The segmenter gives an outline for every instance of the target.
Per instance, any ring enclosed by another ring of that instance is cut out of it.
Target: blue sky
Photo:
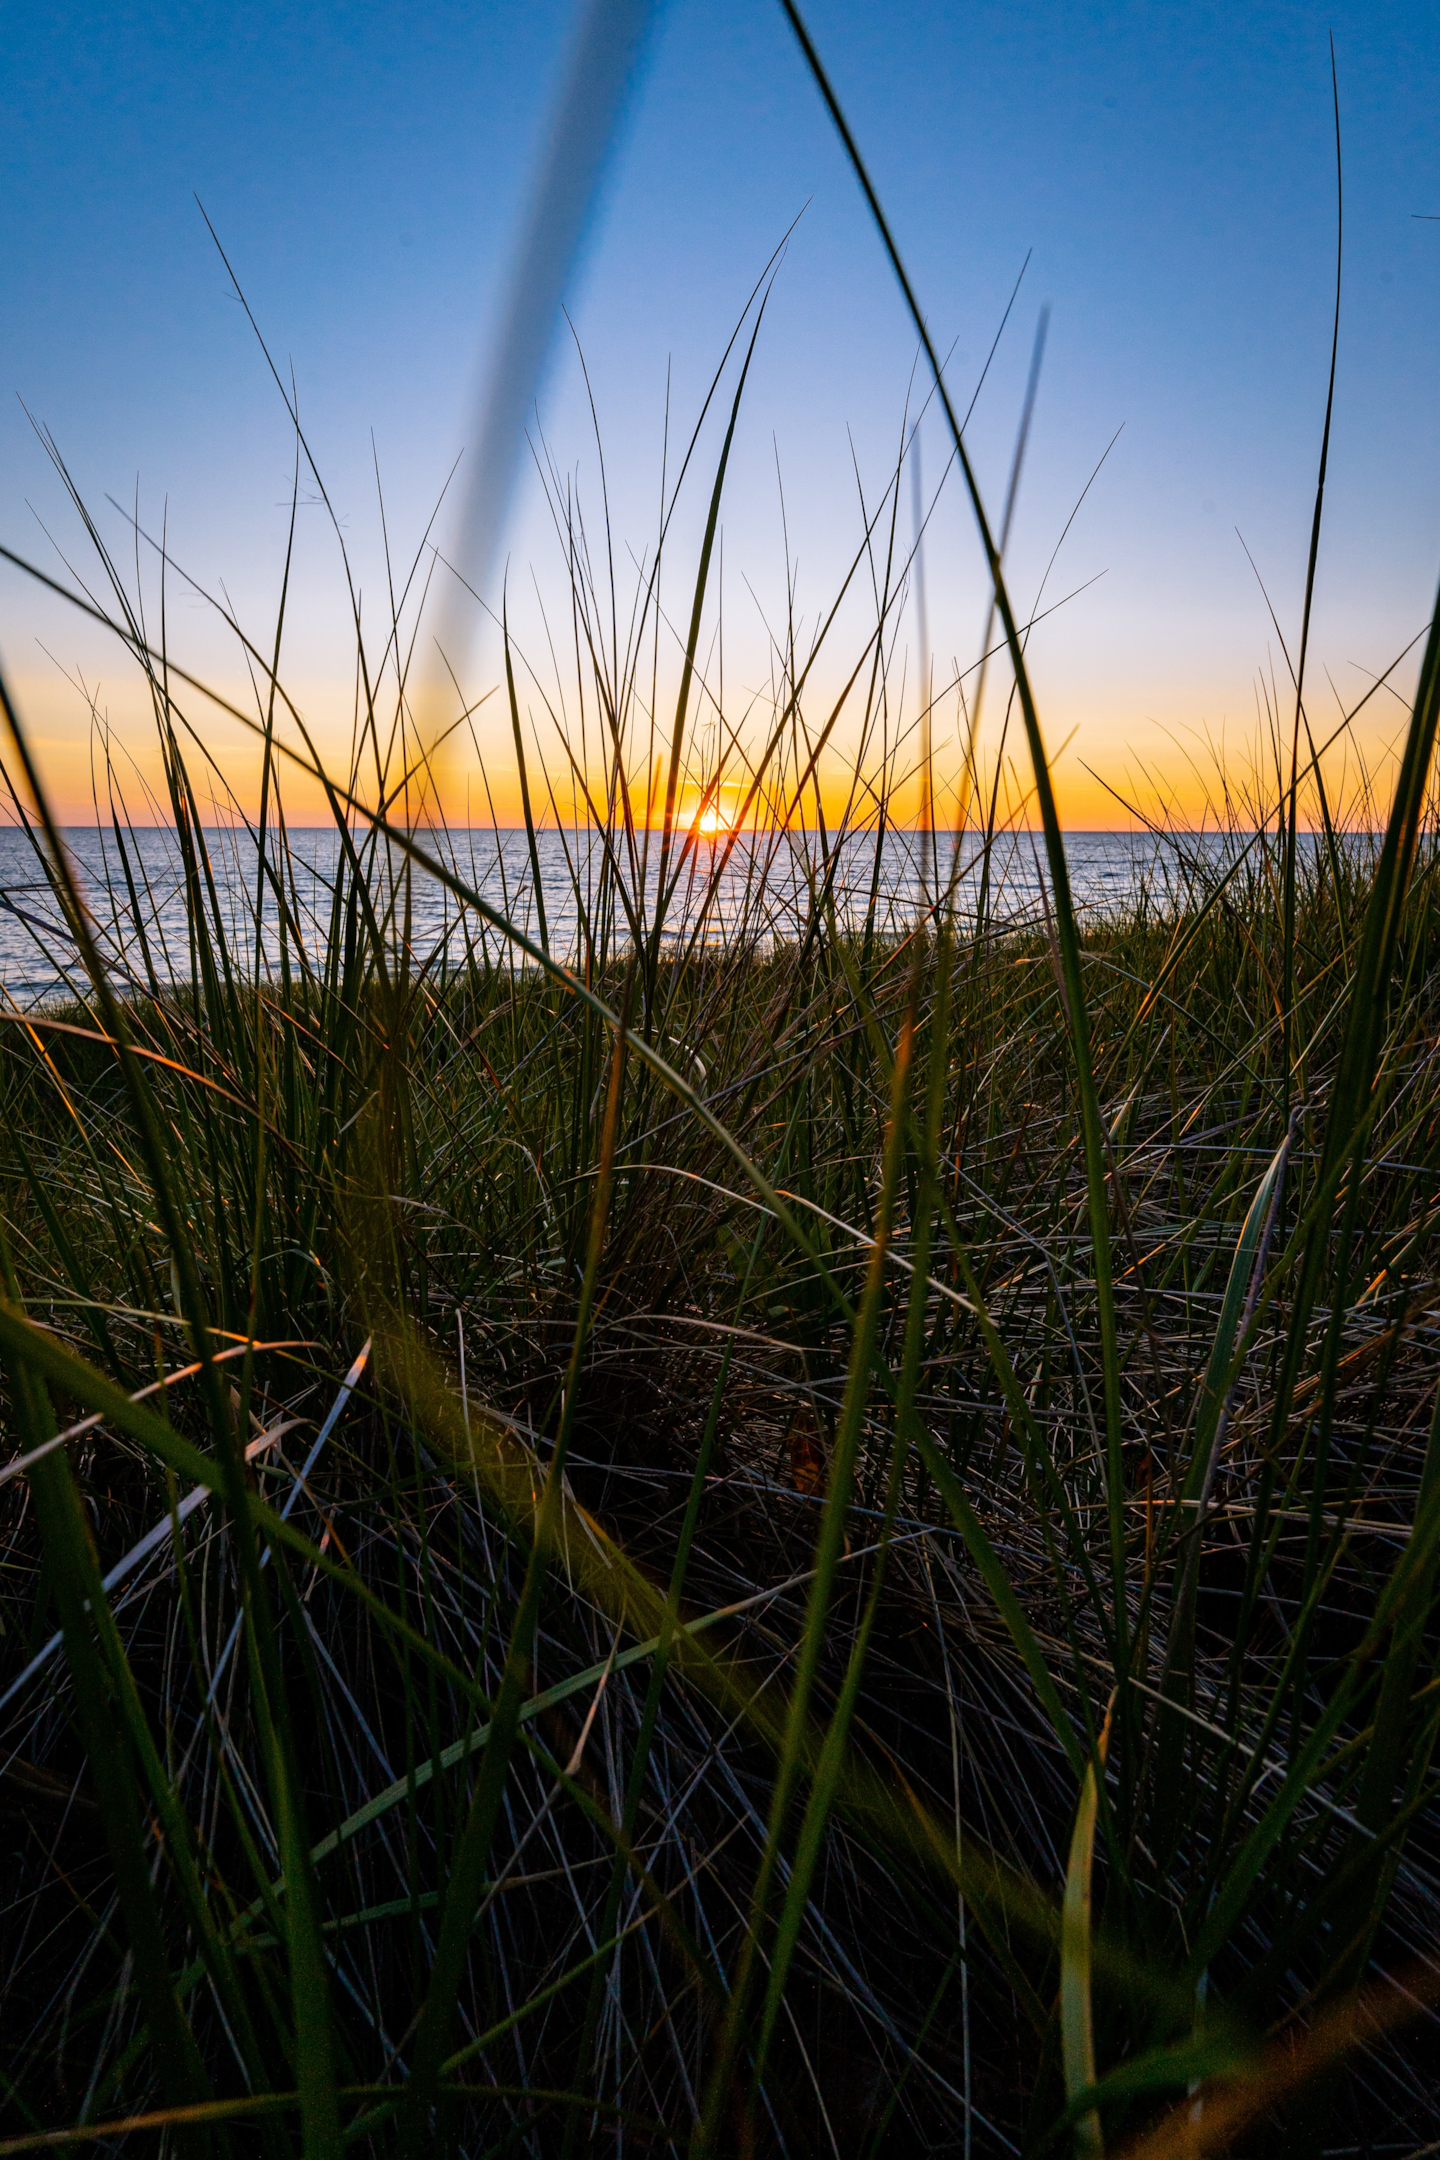
[[[1028,250],[1031,264],[972,428],[981,483],[999,500],[1040,305],[1052,320],[1010,564],[1022,607],[1102,449],[1124,429],[1066,544],[1052,593],[1104,576],[1036,634],[1034,667],[1049,740],[1066,740],[1064,800],[1075,823],[1111,822],[1080,758],[1122,783],[1144,764],[1180,784],[1198,731],[1250,741],[1258,670],[1284,667],[1240,528],[1288,638],[1297,627],[1329,355],[1335,208],[1328,32],[1335,29],[1344,135],[1346,248],[1336,416],[1312,655],[1312,709],[1335,712],[1324,669],[1348,702],[1428,618],[1440,563],[1440,225],[1415,213],[1440,213],[1440,16],[1424,4],[885,6],[813,0],[808,17],[885,199],[936,336],[966,397]],[[0,155],[9,316],[0,379],[0,540],[54,566],[54,542],[81,567],[77,520],[19,401],[49,430],[109,540],[134,552],[111,496],[133,503],[186,567],[269,635],[287,527],[292,447],[284,410],[195,204],[203,201],[277,360],[288,369],[368,601],[383,585],[372,438],[395,552],[413,550],[454,460],[472,440],[495,317],[572,20],[568,4],[208,8],[8,8],[0,24],[10,104]],[[783,608],[787,536],[801,617],[814,621],[859,535],[852,451],[868,488],[881,486],[897,440],[915,346],[842,156],[775,5],[667,0],[569,298],[601,421],[614,528],[638,551],[653,530],[668,374],[673,427],[693,415],[750,285],[799,212],[757,349],[724,507],[727,679],[758,686],[768,667],[764,620]],[[85,687],[140,752],[144,719],[133,671],[92,632],[9,571],[0,576],[0,649],[70,814],[84,811]],[[353,664],[332,537],[305,506],[286,674],[327,741],[339,742]],[[972,657],[984,618],[983,582],[964,503],[947,490],[926,551],[930,622],[938,657]],[[583,380],[563,338],[539,400],[550,453],[593,505],[599,484]],[[519,490],[507,530],[512,587],[558,596],[562,568],[533,483]],[[169,634],[205,673],[236,686],[235,654],[198,603],[174,594]],[[251,751],[216,724],[214,754],[245,792]],[[1378,749],[1404,715],[1384,698],[1364,742]],[[922,454],[938,471],[941,437],[927,420]],[[539,637],[536,603],[517,601],[525,637]],[[481,730],[503,798],[507,759]]]

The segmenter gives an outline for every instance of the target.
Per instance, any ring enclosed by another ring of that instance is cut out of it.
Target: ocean
[[[877,850],[874,836],[858,832],[827,851],[815,830],[738,835],[727,859],[723,838],[690,843],[667,914],[666,942],[689,935],[703,916],[701,937],[712,944],[745,935],[763,944],[797,934],[829,868],[831,897],[841,921],[859,928],[872,908],[881,935],[908,929],[935,886],[934,859],[943,885],[950,876],[954,838],[890,830]],[[64,834],[117,988],[141,987],[152,964],[162,982],[188,980],[192,970],[181,853],[172,828],[138,828],[123,835],[87,826]],[[29,1006],[67,993],[79,980],[76,951],[29,835],[15,825],[0,828],[0,988],[11,1005]],[[1122,909],[1139,889],[1184,882],[1201,861],[1212,866],[1230,843],[1211,836],[1076,832],[1065,841],[1073,897],[1082,916]],[[614,899],[616,880],[603,880],[604,844],[595,832],[550,829],[536,835],[542,895],[550,952],[569,962],[596,931],[599,896],[609,885],[611,950],[630,935],[630,918]],[[541,928],[525,831],[485,828],[426,834],[423,842],[487,903],[535,943]],[[417,870],[409,888],[408,937],[417,963],[435,967],[463,953],[467,936],[497,957],[507,942],[433,876]],[[314,962],[322,956],[342,843],[333,828],[289,830],[287,898],[293,921]],[[256,846],[244,826],[214,827],[203,833],[216,903],[247,965],[255,949]],[[992,854],[986,899],[989,919],[1018,925],[1041,914],[1043,848],[1040,835],[1003,835]],[[620,883],[630,897],[644,891],[643,924],[653,921],[661,839],[654,831],[618,848]],[[974,916],[981,889],[980,846],[968,834],[960,840],[956,893],[961,931]],[[278,911],[274,890],[265,891],[261,965],[276,960]]]

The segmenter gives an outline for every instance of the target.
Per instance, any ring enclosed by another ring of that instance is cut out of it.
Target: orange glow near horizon
[[[697,799],[691,806],[687,822],[691,830],[703,838],[711,840],[729,835],[733,829],[739,802],[728,805],[723,798],[736,795],[735,789],[722,787],[717,791]]]
[[[1154,822],[1190,830],[1230,819],[1248,824],[1274,800],[1275,776],[1267,745],[1249,729],[1211,729],[1179,717],[1166,727],[1131,716],[1077,709],[1050,722],[1053,781],[1061,825],[1072,832],[1132,829]],[[22,668],[10,682],[56,814],[62,825],[91,826],[108,797],[104,744],[95,731],[92,713],[67,680]],[[486,769],[458,757],[436,776],[433,796],[411,814],[435,816],[457,829],[522,828],[525,815],[519,781],[505,738],[494,731],[480,741]],[[106,689],[103,704],[116,786],[139,825],[168,822],[170,802],[151,711],[128,680]],[[1325,782],[1332,816],[1343,825],[1373,823],[1390,796],[1397,747],[1378,706],[1324,757]],[[195,761],[203,817],[255,816],[261,795],[261,752],[253,733],[226,714],[203,715],[205,748],[214,766]],[[681,786],[675,828],[708,846],[728,840],[739,826],[768,830],[783,804],[764,789],[751,802],[748,779],[733,778],[704,789],[693,780]],[[809,824],[819,807],[828,828],[871,823],[882,775],[859,787],[839,742],[822,757],[801,804],[782,799],[797,825]],[[295,697],[332,773],[344,776],[349,762],[349,728],[338,716],[339,693],[329,680],[302,681]],[[1029,830],[1040,822],[1024,747],[1005,765],[997,808],[1002,823]],[[318,781],[286,762],[279,771],[288,821],[295,827],[329,824],[332,808]],[[530,768],[533,807],[541,824],[584,822],[587,798],[557,772],[552,794],[538,759]],[[937,750],[934,820],[943,832],[963,809],[977,816],[977,798],[960,801],[953,744]],[[919,821],[920,805],[913,775],[902,773],[891,782],[887,819],[901,829]],[[656,790],[634,781],[632,803],[637,822],[663,823],[664,772]],[[585,776],[591,802],[607,800],[604,773]],[[1305,801],[1301,822],[1320,822],[1319,802]],[[244,686],[221,680],[220,689],[240,704]],[[983,766],[981,796],[988,809],[991,766]]]

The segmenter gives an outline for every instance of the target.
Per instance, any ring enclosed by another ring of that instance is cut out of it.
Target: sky
[[[1025,269],[966,437],[989,511],[999,517],[1041,309],[1049,327],[1006,565],[1023,618],[1076,504],[1117,430],[1052,568],[1029,656],[1065,818],[1083,829],[1127,823],[1129,801],[1191,820],[1253,758],[1262,680],[1290,719],[1285,654],[1298,640],[1330,355],[1337,217],[1329,36],[1334,31],[1344,162],[1344,256],[1335,407],[1306,702],[1320,736],[1427,624],[1440,568],[1440,15],[1428,4],[886,5],[810,0],[807,19],[868,162],[963,407]],[[259,338],[294,393],[325,492],[303,471],[280,673],[328,760],[345,761],[357,669],[342,539],[373,658],[384,653],[389,573],[454,540],[466,450],[473,453],[503,305],[573,31],[572,0],[426,5],[76,6],[0,10],[8,124],[0,141],[0,218],[9,305],[0,379],[0,542],[67,582],[101,589],[96,557],[47,440],[159,639],[158,536],[169,554],[163,635],[174,658],[249,710],[254,696],[215,597],[270,651],[291,524],[295,434]],[[662,0],[536,394],[531,433],[601,550],[606,500],[623,608],[656,529],[668,413],[671,470],[753,286],[787,231],[735,427],[701,647],[729,717],[765,701],[788,605],[805,645],[843,581],[919,401],[915,337],[838,142],[775,0]],[[0,656],[63,816],[88,822],[96,715],[107,727],[138,817],[158,766],[144,680],[108,634],[9,567],[0,568]],[[989,601],[970,510],[952,475],[926,526],[924,625],[913,591],[893,621],[893,703],[903,725],[929,660],[938,683],[975,662]],[[524,703],[543,733],[552,637],[570,635],[566,560],[529,457],[482,594],[496,608],[505,574]],[[696,556],[736,374],[733,358],[670,537],[660,694],[671,695]],[[449,813],[485,817],[479,756],[502,823],[519,807],[509,717],[492,693],[445,769]],[[1383,758],[1404,722],[1414,654],[1360,714],[1340,784]],[[253,802],[258,752],[246,729],[187,694],[184,705],[225,783]],[[852,597],[814,666],[806,708],[818,720],[864,649],[874,605]],[[469,699],[500,682],[498,641],[477,608],[458,669]],[[947,447],[933,405],[918,435],[926,489],[940,479]],[[937,757],[954,763],[960,707],[936,706]],[[833,799],[856,741],[847,717],[824,774]],[[991,686],[981,736],[993,755],[1005,701]],[[411,686],[433,651],[434,586]]]

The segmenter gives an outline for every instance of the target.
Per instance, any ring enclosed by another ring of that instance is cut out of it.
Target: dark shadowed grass
[[[901,468],[864,512],[849,584],[808,644],[782,629],[763,731],[727,713],[707,640],[723,485],[763,288],[710,392],[724,440],[702,476],[698,428],[679,477],[707,491],[703,542],[675,603],[670,516],[627,591],[556,481],[570,659],[544,682],[505,630],[504,693],[524,784],[531,890],[495,907],[414,807],[434,797],[407,700],[418,584],[404,581],[379,650],[356,629],[360,702],[349,770],[322,778],[338,844],[318,937],[284,809],[295,766],[320,769],[284,686],[283,628],[246,638],[264,770],[249,885],[217,864],[203,735],[220,701],[144,635],[145,612],[93,529],[114,628],[147,680],[186,899],[187,951],[159,945],[138,842],[101,744],[111,881],[81,890],[8,698],[7,779],[63,924],[66,1001],[3,1017],[6,1434],[0,1778],[8,1845],[1,2151],[79,2140],[221,2152],[781,2151],[1415,2150],[1440,2134],[1429,2022],[1437,1915],[1435,1593],[1440,1517],[1434,1269],[1440,860],[1429,780],[1440,680],[1433,630],[1391,801],[1325,805],[1323,845],[1294,844],[1310,768],[1226,793],[1206,846],[1173,832],[1123,907],[1086,919],[1075,909],[1017,618],[948,403],[961,479],[972,488],[1043,826],[1044,895],[1026,912],[1003,889],[996,771],[966,749],[966,826],[907,930],[883,928],[884,834],[918,748],[897,722]],[[574,799],[589,822],[561,937],[539,908],[536,823]],[[838,729],[859,746],[847,812],[822,815],[818,760]],[[727,786],[742,829],[702,846],[694,814]],[[422,876],[454,902],[440,943],[417,937]]]

